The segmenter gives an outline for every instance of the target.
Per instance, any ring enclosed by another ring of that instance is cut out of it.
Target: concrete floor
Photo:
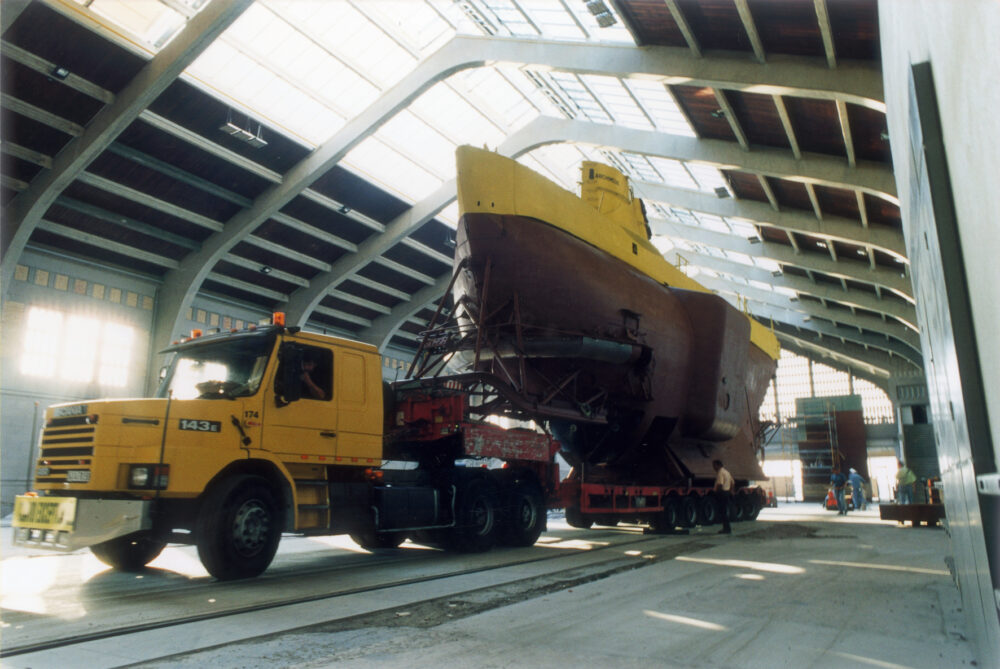
[[[599,666],[612,667],[835,667],[926,668],[976,666],[972,645],[966,642],[958,594],[947,568],[948,537],[942,528],[905,528],[879,521],[876,509],[841,517],[814,504],[794,504],[766,510],[756,523],[734,525],[735,534],[721,537],[711,528],[653,544],[646,566],[589,582],[556,589],[512,604],[501,599],[483,607],[473,600],[490,594],[459,595],[440,605],[448,612],[425,616],[418,605],[394,609],[361,625],[317,623],[280,633],[231,643],[219,637],[215,648],[144,662],[138,666],[175,667],[345,667],[349,668],[472,667],[478,668]],[[212,623],[198,623],[205,646],[211,645]],[[557,533],[576,532],[553,519],[549,528]],[[424,597],[440,596],[431,582]],[[581,537],[600,535],[579,531]]]

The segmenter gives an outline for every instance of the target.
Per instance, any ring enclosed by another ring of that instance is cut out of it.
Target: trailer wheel
[[[506,545],[522,547],[534,545],[543,530],[545,523],[545,511],[541,492],[536,485],[530,482],[520,481],[513,484],[507,492],[502,537],[501,542]]]
[[[275,555],[282,530],[282,516],[272,488],[264,478],[248,475],[240,475],[225,479],[212,488],[204,499],[196,530],[196,538],[199,557],[208,572],[219,580],[228,580],[254,577],[265,571]]]
[[[672,496],[663,501],[663,511],[652,516],[649,523],[652,530],[656,532],[671,531],[678,525],[678,502],[676,498]]]
[[[684,527],[694,527],[698,522],[698,500],[695,494],[682,497],[680,501],[679,512],[679,524]]]
[[[583,516],[578,507],[567,507],[565,510],[565,517],[568,524],[572,527],[582,529],[589,529],[593,524],[593,519]]]
[[[738,494],[731,497],[730,498],[728,506],[730,522],[739,522],[743,520],[743,506],[742,501]]]
[[[700,524],[704,526],[709,526],[720,522],[718,515],[718,507],[716,499],[713,494],[706,494],[699,498],[698,502],[699,520]]]
[[[490,549],[497,542],[499,523],[499,502],[497,488],[493,481],[483,477],[473,477],[461,482],[458,487],[456,505],[456,524],[451,533],[449,547],[462,552],[482,552]]]
[[[103,563],[121,571],[133,572],[141,570],[161,553],[167,543],[152,539],[148,533],[142,532],[119,537],[90,547],[91,552]]]
[[[407,538],[405,532],[378,532],[373,529],[368,529],[349,534],[353,541],[366,550],[395,549],[399,547]]]

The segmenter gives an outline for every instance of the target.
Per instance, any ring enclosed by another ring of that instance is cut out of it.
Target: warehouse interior
[[[785,463],[796,415],[814,397],[861,397],[871,480],[882,472],[880,499],[888,500],[897,456],[926,480],[941,480],[956,583],[982,666],[1000,666],[1000,288],[997,174],[1000,170],[1000,95],[993,81],[1000,55],[991,42],[1000,30],[1000,6],[990,0],[605,0],[3,0],[1,61],[2,383],[0,390],[3,516],[30,485],[41,412],[49,404],[101,397],[137,397],[155,390],[163,347],[194,329],[241,329],[283,311],[290,325],[374,344],[383,355],[383,378],[405,378],[418,343],[451,283],[457,216],[454,153],[460,144],[484,147],[515,159],[574,193],[584,159],[610,164],[627,175],[646,207],[654,245],[682,271],[773,329],[784,352],[761,415],[781,426],[766,451],[768,460]],[[775,494],[802,499],[801,478]]]

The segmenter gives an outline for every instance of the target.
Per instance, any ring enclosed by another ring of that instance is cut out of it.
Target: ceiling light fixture
[[[351,212],[352,211],[351,207],[350,207],[346,205],[342,205],[338,210],[338,212],[345,215]]]
[[[722,199],[730,197],[730,194],[727,188],[722,186],[714,188],[714,192],[718,198]]]
[[[725,118],[725,112],[722,108],[718,108],[710,113],[710,116],[715,119],[721,119]]]
[[[70,74],[70,70],[62,66],[56,65],[51,69],[50,74],[55,78],[61,80],[65,80]]]
[[[266,265],[262,265],[259,270],[262,274],[267,274],[271,273],[272,269],[271,267]]]
[[[258,127],[256,133],[246,129],[235,123],[232,118],[232,110],[230,109],[227,115],[227,119],[225,123],[219,126],[220,130],[229,135],[246,143],[255,148],[261,148],[269,143],[263,138],[262,131],[262,124],[258,123]],[[252,125],[249,117],[247,117],[247,126]]]
[[[604,28],[615,24],[617,20],[605,3],[601,0],[584,0],[586,7],[594,17],[600,27]]]

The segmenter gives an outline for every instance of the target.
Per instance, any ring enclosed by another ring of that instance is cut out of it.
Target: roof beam
[[[745,133],[739,120],[736,115],[735,111],[728,99],[724,90],[718,89],[714,89],[714,94],[740,146],[745,150],[749,150],[749,143]]]
[[[360,334],[361,339],[378,347],[383,352],[402,324],[428,305],[437,302],[446,291],[451,281],[451,273],[449,272],[438,278],[435,283],[422,289],[416,293],[408,300],[399,304],[388,314],[373,320],[369,328]]]
[[[699,139],[625,127],[543,116],[535,119],[517,133],[528,150],[558,142],[572,142],[600,147],[607,146],[630,152],[710,165],[722,169],[732,169],[760,175],[851,190],[861,190],[898,205],[894,176],[890,167],[873,163],[849,168],[837,157],[809,154],[797,161],[781,149],[759,146],[747,152],[729,140]]]
[[[867,380],[884,391],[888,394],[888,381],[891,373],[867,362],[854,359],[838,351],[818,348],[810,341],[781,332],[775,332],[783,348],[816,362],[820,362],[845,373],[850,373],[856,378]]]
[[[654,234],[673,236],[754,257],[766,258],[779,263],[792,265],[838,278],[842,277],[854,280],[883,286],[912,303],[912,287],[908,278],[890,270],[879,268],[871,270],[863,265],[849,261],[835,261],[815,253],[795,253],[792,249],[781,244],[766,242],[755,244],[730,234],[720,233],[688,225],[684,225],[661,219],[651,219],[650,224]]]
[[[702,57],[701,49],[696,35],[695,35],[682,11],[678,5],[676,0],[665,0],[668,10],[677,26],[682,34],[692,54],[696,57]]]
[[[233,253],[228,253],[222,260],[225,262],[254,271],[262,271],[262,267],[268,267],[266,274],[272,278],[287,282],[297,286],[308,287],[309,281],[303,277],[270,267],[261,262],[242,257]]]
[[[802,155],[801,151],[784,99],[781,95],[773,95],[772,99],[774,103],[794,156],[797,159],[801,159]]]
[[[206,280],[213,281],[248,293],[254,295],[269,298],[277,302],[283,302],[289,299],[287,295],[261,286],[253,283],[247,282],[213,271],[208,274]]]
[[[859,227],[854,219],[827,216],[822,222],[800,210],[787,210],[776,211],[766,204],[755,200],[727,198],[718,198],[713,194],[643,181],[632,181],[636,193],[646,200],[658,202],[674,207],[730,218],[745,218],[758,225],[811,235],[841,242],[875,247],[888,254],[901,259],[906,259],[905,241],[901,232],[884,226],[877,226],[867,229]]]
[[[786,337],[822,354],[828,352],[832,354],[834,358],[845,358],[864,365],[874,373],[881,369],[881,374],[887,376],[900,366],[894,357],[882,351],[871,349],[859,344],[841,341],[839,337],[829,337],[814,331],[775,321],[774,327],[775,333],[779,338]]]
[[[83,135],[84,131],[83,127],[58,115],[9,95],[5,95],[0,98],[0,107],[53,128],[74,138]]]
[[[82,172],[77,180],[85,184],[173,216],[215,232],[223,230],[223,223],[165,201],[97,175],[87,172]]]
[[[758,32],[747,0],[734,0],[738,13],[756,58],[761,63],[766,62],[766,56],[764,48]]]
[[[809,296],[819,300],[834,302],[849,307],[855,307],[874,312],[898,321],[914,332],[918,332],[915,309],[911,304],[901,300],[888,300],[864,291],[850,289],[846,291],[829,285],[816,283],[806,278],[780,272],[776,274],[761,267],[751,266],[726,258],[706,255],[690,251],[681,252],[689,265],[709,269],[713,271],[749,280],[759,281],[773,286],[792,290],[801,295]],[[679,252],[672,251],[665,256],[670,263],[677,264],[676,258]]]
[[[14,61],[48,77],[57,66],[56,63],[47,60],[7,42],[3,42],[0,46],[0,53]],[[113,93],[85,79],[71,71],[64,79],[52,79],[58,81],[70,88],[108,104],[114,101],[115,97]],[[3,14],[7,12],[6,6]],[[28,3],[23,3],[24,7]]]
[[[827,4],[827,0],[814,0],[815,11],[820,32],[828,65],[831,69],[837,67],[837,61],[832,29],[829,16]]]
[[[919,336],[901,324],[891,324],[876,316],[857,314],[845,309],[835,310],[808,302],[797,301],[793,302],[784,294],[747,285],[741,285],[725,279],[700,276],[696,280],[706,287],[720,294],[731,294],[765,308],[750,308],[751,314],[761,319],[771,319],[795,325],[802,328],[815,330],[825,335],[841,337],[865,345],[874,346],[905,358],[917,366],[922,366]],[[831,327],[824,327],[828,323],[832,323]]]
[[[213,0],[185,26],[175,38],[145,65],[115,100],[97,113],[81,136],[66,147],[54,158],[52,169],[38,176],[27,190],[16,196],[3,212],[5,222],[0,247],[3,257],[0,272],[0,285],[9,286],[14,267],[33,230],[59,194],[151,103],[226,29],[246,10],[253,0]]]
[[[839,123],[841,128],[848,164],[851,167],[855,167],[857,163],[855,151],[846,103],[840,100],[836,101]]]
[[[43,230],[60,236],[69,239],[96,247],[168,269],[175,269],[179,266],[179,262],[171,258],[139,249],[133,246],[118,242],[51,221],[40,219],[36,225],[37,229]]]

